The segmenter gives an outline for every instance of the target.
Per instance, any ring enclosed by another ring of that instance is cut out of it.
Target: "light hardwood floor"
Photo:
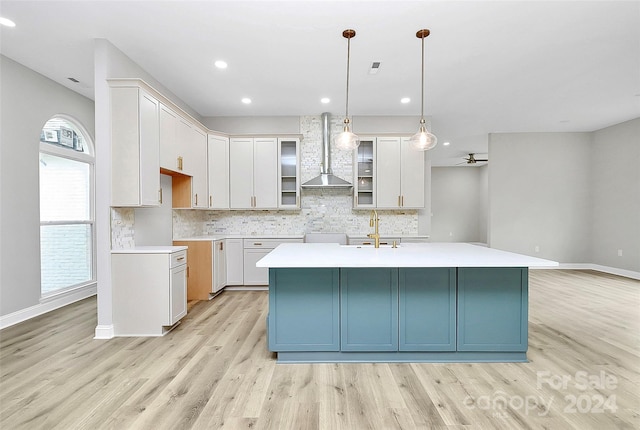
[[[226,292],[209,302],[190,303],[190,311],[179,327],[163,338],[118,338],[107,341],[92,339],[96,322],[96,298],[88,299],[0,332],[0,429],[13,429],[418,429],[640,429],[640,281],[588,271],[534,270],[530,272],[529,363],[461,364],[276,364],[274,355],[266,350],[267,292]]]

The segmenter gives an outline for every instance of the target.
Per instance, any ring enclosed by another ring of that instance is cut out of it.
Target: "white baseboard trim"
[[[530,270],[543,269],[575,270],[592,270],[625,277],[633,279],[640,280],[640,272],[633,271],[590,263],[562,263],[558,266],[548,267],[531,267]]]
[[[114,337],[115,337],[114,329],[114,325],[97,325],[95,329],[95,334],[94,339],[98,340],[103,339],[110,339]]]
[[[49,312],[95,295],[97,294],[97,288],[95,283],[87,286],[69,291],[43,300],[41,303],[6,315],[0,316],[0,330],[14,325]]]

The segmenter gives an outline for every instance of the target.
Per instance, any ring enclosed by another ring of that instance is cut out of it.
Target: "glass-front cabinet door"
[[[361,138],[357,151],[354,151],[354,208],[372,208],[376,206],[374,177],[375,167],[375,138]]]
[[[279,191],[278,189],[279,198],[278,207],[282,209],[300,209],[300,182],[299,184],[300,173],[299,138],[278,138],[279,146]]]

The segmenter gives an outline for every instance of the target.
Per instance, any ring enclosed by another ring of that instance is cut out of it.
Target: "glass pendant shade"
[[[433,134],[429,132],[422,123],[418,132],[412,136],[409,141],[410,147],[416,150],[424,151],[429,150],[433,148],[437,145],[437,137]]]
[[[355,150],[359,145],[359,137],[355,134],[351,132],[348,123],[345,121],[343,132],[334,137],[334,143],[337,148],[343,150]]]

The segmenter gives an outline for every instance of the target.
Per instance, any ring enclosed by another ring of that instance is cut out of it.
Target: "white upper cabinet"
[[[354,151],[354,177],[353,181],[354,185],[354,208],[375,208],[376,204],[376,198],[375,191],[376,179],[374,175],[376,163],[375,155],[376,143],[376,138],[361,138],[360,143],[356,151]]]
[[[160,107],[160,167],[175,172],[182,172],[183,158],[183,154],[177,140],[178,115],[171,109],[161,104]]]
[[[207,158],[207,133],[192,125],[191,124],[189,132],[189,138],[187,141],[187,147],[185,153],[185,169],[188,169],[186,173],[192,177],[192,208],[208,208],[209,204],[208,200],[208,186],[207,169],[208,165]]]
[[[112,169],[112,206],[160,206],[159,141],[159,101],[142,88],[133,83],[118,80],[109,82],[110,86]]]
[[[229,148],[229,173],[230,209],[276,209],[278,205],[278,151],[277,138],[231,138]]]
[[[278,207],[281,209],[300,209],[300,160],[299,147],[300,140],[297,138],[278,138],[278,145]]]
[[[408,138],[392,137],[378,137],[376,141],[376,173],[375,177],[376,183],[376,208],[393,209],[404,208],[411,209],[424,208],[425,153],[410,149]]]
[[[208,139],[207,158],[208,156],[208,182],[209,198],[208,205],[209,209],[229,209],[229,140],[227,137],[209,134]]]

